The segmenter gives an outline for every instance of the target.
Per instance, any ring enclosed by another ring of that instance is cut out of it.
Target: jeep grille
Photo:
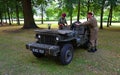
[[[41,35],[41,38],[39,39],[40,43],[44,44],[48,44],[55,45],[56,43],[56,36],[52,35],[43,35],[45,34]]]

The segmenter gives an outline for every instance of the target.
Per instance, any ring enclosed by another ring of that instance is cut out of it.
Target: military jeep
[[[61,30],[47,29],[39,30],[35,30],[36,34],[35,36],[37,40],[36,42],[26,44],[26,48],[31,50],[34,56],[38,58],[42,57],[40,56],[50,55],[58,57],[61,63],[61,64],[66,65],[70,63],[73,58],[73,54],[75,46],[76,47],[81,47],[88,48],[89,46],[89,28],[87,26],[77,25],[73,23],[70,29]]]

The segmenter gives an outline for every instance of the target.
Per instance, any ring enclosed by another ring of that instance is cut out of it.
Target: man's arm
[[[81,23],[81,25],[90,25],[91,21],[90,23],[90,19],[89,21],[84,21],[86,22]]]

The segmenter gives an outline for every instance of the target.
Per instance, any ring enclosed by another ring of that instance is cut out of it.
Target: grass
[[[74,53],[74,57],[72,61],[69,65],[63,66],[59,64],[57,60],[52,57],[47,56],[40,59],[38,59],[32,55],[31,51],[30,51],[25,48],[25,44],[35,41],[34,35],[35,35],[34,29],[25,30],[19,29],[22,27],[20,26],[2,26],[4,27],[0,27],[0,75],[120,75],[120,34],[120,27],[117,26],[113,26],[109,28],[105,28],[104,30],[99,30],[98,47],[98,51],[95,53],[88,53],[86,50],[82,49],[76,49]],[[45,28],[48,26],[46,25],[47,26],[39,25],[40,27]],[[55,25],[51,25],[55,28],[57,27]]]

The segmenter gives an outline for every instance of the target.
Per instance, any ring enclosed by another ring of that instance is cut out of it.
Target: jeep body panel
[[[33,52],[42,53],[40,54],[50,55],[57,56],[57,53],[61,51],[60,50],[59,46],[54,45],[50,45],[37,43],[33,42],[35,43],[30,43],[26,45],[26,48],[31,50]]]
[[[75,25],[70,27],[74,27],[70,29],[72,30],[69,29],[63,30],[49,29],[35,30],[36,34],[35,36],[37,40],[38,41],[26,44],[26,48],[32,51],[35,56],[37,57],[41,56],[41,54],[45,55],[60,56],[60,60],[62,63],[63,64],[69,64],[71,61],[72,60],[74,47],[78,47],[84,45],[88,46],[85,44],[89,42],[89,29],[87,26],[77,25],[72,24]]]

